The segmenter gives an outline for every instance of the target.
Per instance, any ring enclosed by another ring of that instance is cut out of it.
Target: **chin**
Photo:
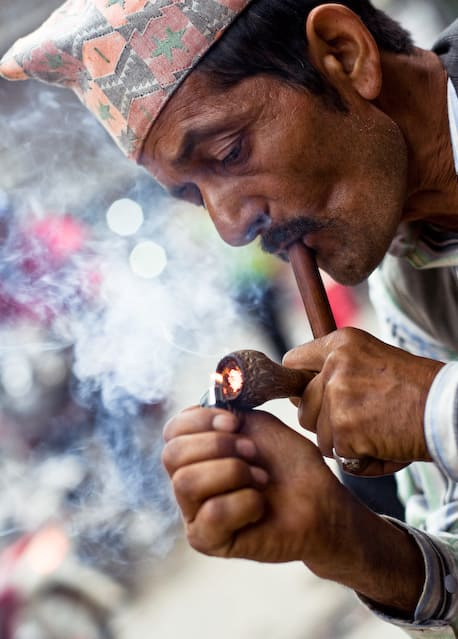
[[[383,255],[381,259],[377,261],[371,260],[366,263],[362,263],[361,260],[356,258],[348,262],[336,264],[336,263],[321,264],[319,258],[318,261],[319,266],[336,282],[345,286],[355,286],[365,281],[377,267],[383,259]]]

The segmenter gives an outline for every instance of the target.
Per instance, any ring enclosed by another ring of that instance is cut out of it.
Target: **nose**
[[[268,213],[266,203],[258,196],[244,195],[236,185],[231,189],[217,191],[210,189],[206,191],[201,190],[205,205],[214,224],[219,234],[225,242],[233,246],[242,246],[251,242],[261,233],[272,225],[271,217]]]

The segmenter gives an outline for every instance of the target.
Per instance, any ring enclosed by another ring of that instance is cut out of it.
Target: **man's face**
[[[259,235],[264,249],[282,255],[293,241],[299,239],[316,252],[318,265],[343,284],[355,284],[366,278],[382,259],[400,222],[405,198],[407,162],[404,140],[396,124],[374,106],[355,95],[346,114],[333,110],[323,105],[323,100],[268,76],[258,76],[246,79],[233,88],[224,91],[212,87],[203,73],[194,70],[171,99],[154,126],[145,145],[143,163],[155,178],[175,196],[206,207],[221,237],[230,244],[237,246],[248,243]]]

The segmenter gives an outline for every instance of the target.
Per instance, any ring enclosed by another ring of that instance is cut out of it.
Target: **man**
[[[318,448],[266,412],[256,411],[239,417],[218,409],[192,408],[175,417],[165,428],[164,462],[170,474],[191,545],[208,554],[271,562],[301,560],[316,574],[353,588],[371,608],[414,635],[458,637],[458,574],[456,364],[444,361],[458,357],[455,312],[458,301],[456,278],[458,223],[458,100],[456,95],[458,26],[452,26],[433,53],[414,48],[407,33],[365,0],[332,4],[300,0],[203,0],[199,2],[71,1],[38,32],[16,45],[0,66],[0,72],[10,78],[35,77],[71,86],[95,113],[128,155],[143,164],[173,195],[206,207],[223,239],[236,246],[260,237],[265,250],[281,255],[298,238],[315,251],[319,265],[341,283],[354,284],[368,277],[390,251],[374,282],[374,300],[390,326],[393,341],[418,355],[385,344],[360,331],[345,329],[289,352],[284,364],[317,372],[297,404],[300,424],[318,435]],[[333,475],[322,458],[335,452],[339,456],[370,459],[367,476],[401,470],[409,526],[377,515],[358,502]],[[427,270],[414,270],[409,261]]]

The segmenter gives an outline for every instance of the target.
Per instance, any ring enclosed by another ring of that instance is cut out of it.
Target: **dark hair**
[[[341,110],[345,110],[345,106],[337,92],[312,65],[307,57],[307,44],[305,26],[308,15],[312,9],[324,3],[314,0],[254,0],[240,15],[217,43],[209,51],[199,64],[198,69],[208,74],[213,84],[221,88],[228,88],[235,85],[243,79],[260,74],[272,75],[293,85],[305,88],[315,94],[323,97],[327,103]],[[410,34],[385,13],[377,9],[367,0],[341,0],[340,4],[345,5],[359,16],[370,32],[381,50],[396,53],[411,53],[414,48]]]

